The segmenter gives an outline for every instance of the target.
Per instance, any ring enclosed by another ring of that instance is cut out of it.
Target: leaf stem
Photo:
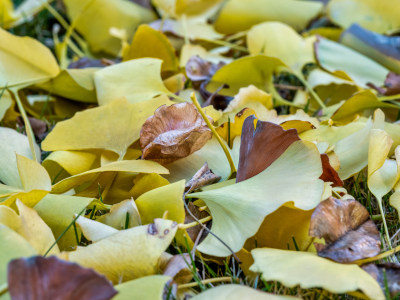
[[[326,109],[326,106],[322,100],[314,90],[309,84],[305,78],[304,78],[302,74],[294,73],[296,76],[300,81],[307,89],[314,98],[318,103],[322,109]]]
[[[393,255],[398,252],[400,251],[400,245],[392,249],[379,254],[373,257],[357,260],[353,262],[359,265],[365,264],[367,263],[376,261],[387,257]]]
[[[208,216],[206,217],[198,220],[200,221],[198,222],[196,221],[189,223],[183,224],[179,224],[178,228],[181,229],[185,230],[196,226],[199,225],[199,222],[201,223],[205,223],[211,220],[212,220],[212,216]]]
[[[0,286],[0,296],[1,296],[8,292],[8,285],[9,284],[5,283],[1,285]]]
[[[234,164],[233,160],[229,151],[222,139],[216,131],[214,127],[200,106],[199,102],[198,102],[194,92],[191,95],[191,99],[193,103],[196,107],[199,112],[202,116],[207,125],[217,139],[223,150],[228,160],[230,166],[231,172],[231,176],[236,173],[236,168]]]
[[[384,212],[383,209],[382,202],[382,198],[380,197],[376,197],[377,199],[378,204],[379,208],[382,218],[382,220],[385,232],[385,237],[387,242],[390,249],[392,249],[392,248],[390,240],[390,236],[389,234],[387,225]]]
[[[232,278],[230,277],[219,277],[217,278],[213,278],[207,279],[200,281],[202,285],[203,284],[213,283],[220,282],[232,282]],[[190,283],[178,285],[178,289],[190,288],[199,285],[199,283],[197,282],[194,282]]]
[[[25,129],[27,134],[28,139],[30,148],[32,155],[33,160],[37,161],[39,163],[40,161],[36,154],[35,147],[34,148],[35,143],[33,131],[27,115],[17,91],[15,91],[9,90],[9,91],[13,96],[17,104],[19,110],[23,119],[25,125]]]

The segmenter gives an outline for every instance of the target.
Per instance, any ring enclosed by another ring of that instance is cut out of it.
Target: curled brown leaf
[[[214,183],[220,180],[222,178],[221,177],[213,173],[211,169],[209,167],[207,162],[206,162],[185,185],[185,193],[189,193],[204,186]]]
[[[342,200],[331,197],[318,205],[312,215],[310,226],[309,235],[313,237],[324,238],[326,245],[318,244],[315,245],[319,256],[325,257],[340,262],[351,262],[356,260],[374,256],[380,252],[380,236],[375,224],[369,218],[368,210],[354,199]]]
[[[23,300],[27,299],[36,300],[65,300],[70,299],[101,300],[108,300],[118,293],[113,287],[110,281],[103,276],[90,269],[81,267],[77,264],[64,261],[55,257],[44,258],[38,255],[33,257],[16,259],[11,261],[8,266],[8,285],[11,298],[15,300]]]
[[[142,149],[142,158],[155,161],[164,164],[170,163],[181,158],[187,157],[194,152],[202,148],[208,140],[212,138],[212,133],[201,116],[194,105],[190,103],[180,103],[169,106],[161,106],[155,111],[154,115],[147,119],[142,127],[140,135],[140,145]]]

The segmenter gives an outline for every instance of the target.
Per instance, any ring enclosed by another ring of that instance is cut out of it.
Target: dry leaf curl
[[[315,244],[319,256],[329,258],[338,262],[351,262],[356,260],[374,256],[380,252],[380,234],[372,220],[369,219],[369,214],[365,207],[355,200],[351,199],[347,200],[342,200],[331,197],[318,205],[311,218],[310,229],[309,233],[311,237],[325,238],[325,245],[319,244]]]
[[[208,140],[212,138],[212,133],[193,104],[187,103],[179,103],[168,107],[164,105],[160,107],[155,111],[154,115],[147,119],[142,128],[140,134],[140,144],[143,153],[142,158],[155,161],[164,164],[170,163],[181,158],[187,157],[194,152],[202,148]]]

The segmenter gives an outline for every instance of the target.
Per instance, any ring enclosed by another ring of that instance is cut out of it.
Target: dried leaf
[[[70,299],[105,300],[111,299],[117,292],[109,281],[103,276],[90,269],[83,268],[76,264],[67,262],[54,257],[45,258],[40,256],[35,256],[28,258],[15,259],[8,264],[8,284],[10,296],[14,299],[18,300],[29,299],[35,300],[44,299],[49,299],[66,300]]]
[[[380,234],[372,220],[369,220],[369,213],[360,203],[353,199],[345,200],[340,200],[332,197],[320,203],[316,208],[311,218],[310,229],[310,236],[321,238],[325,239],[325,245],[317,244],[318,256],[326,257],[336,261],[348,263],[356,260],[374,256],[380,252]]]
[[[163,275],[172,277],[174,282],[178,284],[182,284],[190,282],[193,278],[193,274],[191,268],[191,259],[189,253],[184,253],[182,254],[174,255],[168,262],[164,270],[163,271]]]
[[[397,297],[400,292],[400,288],[399,284],[400,280],[400,267],[398,264],[388,263],[383,264],[369,264],[361,267],[366,271],[379,283],[380,287],[381,285],[382,290],[386,290],[386,286],[389,290],[389,292],[392,297]]]
[[[214,174],[210,168],[208,166],[207,162],[202,166],[204,167],[200,168],[186,184],[185,187],[185,193],[189,193],[204,186],[217,182],[221,179],[221,177]]]
[[[146,120],[142,127],[140,134],[140,144],[143,153],[142,158],[152,160],[164,164],[170,163],[178,159],[186,157],[203,147],[206,142],[212,137],[212,132],[207,126],[202,117],[193,104],[187,103],[175,104],[169,107],[162,106],[156,110],[153,116]]]

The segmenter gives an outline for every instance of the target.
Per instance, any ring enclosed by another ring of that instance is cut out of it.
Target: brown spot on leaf
[[[179,103],[168,107],[164,105],[160,107],[155,111],[154,115],[147,119],[142,127],[140,135],[140,144],[143,153],[142,158],[155,161],[162,164],[166,164],[185,157],[202,148],[207,141],[212,138],[212,132],[207,126],[202,117],[193,104],[189,103]]]
[[[322,176],[321,174],[320,179],[326,182],[332,182],[334,187],[341,186],[343,186],[343,182],[336,171],[331,165],[329,161],[329,158],[327,154],[321,154],[321,158],[323,170]]]
[[[11,298],[15,300],[23,300],[27,299],[34,300],[48,300],[52,299],[63,300],[75,299],[96,300],[105,300],[110,299],[118,293],[113,287],[110,281],[103,276],[97,273],[93,269],[84,268],[74,263],[64,261],[54,257],[45,258],[40,256],[16,259],[11,261],[8,266],[8,285]]]
[[[316,248],[319,256],[325,257],[340,262],[351,262],[356,260],[374,256],[380,252],[380,235],[374,223],[369,218],[368,210],[358,202],[352,199],[346,200],[337,199],[330,197],[317,206],[311,218],[309,234],[313,237],[324,238],[326,245],[316,244]]]

